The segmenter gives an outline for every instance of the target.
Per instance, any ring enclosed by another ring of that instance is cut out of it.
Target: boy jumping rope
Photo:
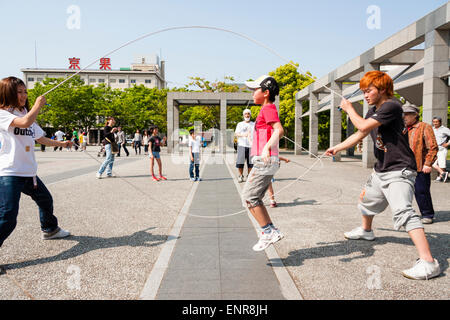
[[[283,235],[273,224],[265,206],[262,200],[268,188],[275,173],[279,168],[278,148],[279,140],[283,136],[284,131],[279,118],[276,106],[273,103],[279,92],[278,84],[274,78],[265,75],[258,78],[256,81],[246,82],[246,86],[253,91],[253,99],[255,104],[263,105],[256,119],[255,128],[253,135],[251,154],[253,158],[253,168],[249,175],[246,183],[243,189],[242,198],[244,206],[248,207],[253,216],[261,228],[261,232],[259,241],[253,248],[254,251],[261,251],[266,249],[270,245],[282,239]]]
[[[373,107],[368,112],[365,119],[358,115],[350,101],[343,99],[340,106],[349,116],[358,131],[343,142],[327,150],[325,154],[329,156],[334,156],[339,152],[354,146],[361,140],[370,134],[374,142],[374,151],[377,162],[374,169],[361,195],[358,207],[362,214],[362,226],[344,234],[345,238],[353,240],[362,239],[371,241],[375,239],[372,229],[372,224],[374,216],[384,211],[389,204],[393,214],[394,229],[399,230],[402,226],[407,231],[418,251],[419,258],[413,268],[401,272],[406,278],[421,280],[429,279],[440,275],[440,267],[438,261],[432,257],[429,246],[420,217],[411,206],[414,195],[414,185],[417,173],[417,169],[414,154],[409,146],[407,131],[402,118],[403,114],[401,103],[392,99],[394,94],[392,79],[385,73],[378,71],[370,71],[360,80],[360,88],[364,93],[365,100]]]

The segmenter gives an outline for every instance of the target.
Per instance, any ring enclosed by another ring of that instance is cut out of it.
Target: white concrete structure
[[[296,141],[300,146],[302,142],[302,119],[309,116],[310,130],[310,152],[317,154],[318,131],[317,113],[331,109],[330,126],[330,144],[334,145],[341,142],[341,112],[337,110],[341,98],[327,90],[324,86],[331,88],[351,101],[361,115],[366,114],[368,107],[359,88],[359,81],[365,73],[371,70],[384,70],[394,79],[394,90],[408,101],[418,105],[423,105],[423,121],[430,123],[434,116],[440,116],[446,124],[447,118],[449,95],[449,77],[450,53],[449,49],[450,11],[450,2],[444,5],[385,40],[357,57],[334,70],[297,93],[296,98]],[[366,138],[363,145],[363,166],[367,168],[372,167],[375,162],[372,139]],[[310,110],[302,115],[301,102],[309,99]],[[301,154],[301,148],[296,145],[296,154]],[[425,49],[414,49],[423,43]]]
[[[215,140],[219,145],[220,152],[225,154],[227,139],[227,106],[241,106],[246,107],[254,105],[252,93],[236,92],[231,93],[223,92],[219,93],[199,92],[168,92],[167,99],[167,145],[169,153],[173,153],[179,142],[178,130],[179,128],[179,105],[189,105],[193,106],[204,105],[209,106],[220,105],[220,130],[218,134],[220,137],[219,141]],[[279,96],[277,96],[275,104],[279,110]]]
[[[104,83],[114,89],[123,89],[132,87],[134,85],[143,85],[148,88],[157,88],[161,89],[166,87],[165,82],[165,62],[161,60],[160,65],[156,64],[149,64],[144,62],[132,64],[130,68],[122,68],[119,70],[107,70],[89,69],[82,71],[79,75],[82,80],[87,84],[97,86]],[[28,89],[33,89],[36,83],[41,82],[46,78],[65,78],[70,76],[80,70],[66,69],[40,69],[27,68],[21,70],[24,75],[24,80]]]

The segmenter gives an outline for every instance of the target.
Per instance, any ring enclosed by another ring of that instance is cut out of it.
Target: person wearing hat
[[[239,172],[238,182],[241,183],[245,181],[244,179],[243,170],[246,162],[247,163],[248,175],[249,175],[252,169],[253,165],[250,158],[251,143],[251,139],[254,128],[254,122],[251,121],[251,110],[245,109],[243,112],[244,121],[240,122],[237,126],[235,131],[235,135],[237,138],[237,154],[236,167]]]
[[[446,182],[448,178],[449,174],[446,170],[446,162],[448,150],[450,143],[450,129],[442,125],[442,118],[438,117],[434,117],[432,121],[433,123],[433,130],[438,144],[439,150],[437,156],[437,161],[434,163],[433,168],[438,171],[439,175],[436,180],[437,181]]]
[[[431,184],[431,175],[432,165],[435,161],[437,157],[438,147],[432,126],[419,120],[419,108],[415,105],[407,103],[402,107],[404,115],[403,115],[405,124],[408,130],[409,144],[410,147],[414,153],[416,161],[418,173],[415,182],[415,195],[418,206],[422,216],[422,223],[427,224],[432,224],[435,213],[433,207],[430,190]]]
[[[257,244],[253,246],[253,251],[262,251],[272,244],[280,240],[285,236],[275,227],[264,204],[263,199],[268,188],[275,173],[279,168],[279,156],[278,147],[280,138],[285,134],[279,118],[277,109],[274,103],[276,96],[279,95],[279,88],[276,80],[272,77],[265,75],[254,81],[246,81],[246,86],[253,91],[253,99],[255,104],[262,105],[261,109],[256,119],[255,128],[253,135],[251,153],[253,167],[247,180],[242,192],[243,205],[249,208],[251,213],[261,228],[260,238]]]

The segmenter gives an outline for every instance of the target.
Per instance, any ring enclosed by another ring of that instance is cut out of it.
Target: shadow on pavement
[[[435,215],[434,223],[446,222],[450,221],[450,211],[437,211],[436,210]]]
[[[318,201],[314,200],[308,200],[298,201],[301,199],[299,198],[295,199],[293,200],[295,201],[288,203],[277,203],[278,207],[291,207],[303,205],[315,205],[319,203]]]
[[[64,239],[51,241],[77,241],[78,243],[70,249],[52,257],[48,257],[27,261],[3,265],[4,270],[20,269],[26,267],[38,265],[70,259],[87,253],[95,250],[128,246],[135,247],[151,247],[160,245],[167,241],[168,236],[161,235],[153,235],[147,232],[149,230],[154,229],[154,227],[153,227],[137,232],[129,236],[105,238],[86,236],[70,236]]]
[[[321,246],[316,247],[296,250],[289,252],[289,256],[282,259],[284,266],[301,266],[304,260],[331,257],[337,257],[342,256],[340,262],[349,262],[353,260],[367,258],[373,255],[375,251],[375,246],[391,243],[413,246],[413,241],[409,238],[403,238],[389,236],[376,238],[374,241],[354,240],[348,240],[326,243],[316,243]],[[426,232],[427,237],[433,255],[439,262],[441,267],[442,273],[448,268],[448,261],[450,252],[448,249],[448,244],[450,241],[450,234],[440,233],[434,233]],[[360,254],[353,257],[347,257],[355,252]],[[379,230],[394,231],[389,229],[381,229]]]

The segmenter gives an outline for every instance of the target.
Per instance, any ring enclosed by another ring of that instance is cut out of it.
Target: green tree
[[[292,62],[279,67],[275,70],[269,73],[269,75],[275,78],[279,85],[280,89],[280,105],[279,116],[287,137],[294,140],[295,130],[295,97],[296,93],[315,81],[310,72],[304,74],[298,73],[298,68],[299,64],[295,64]],[[259,112],[258,107],[252,107],[252,114],[257,111]],[[285,146],[293,147],[293,143],[288,143],[285,139]],[[303,125],[303,131],[306,132],[305,123]]]
[[[38,116],[37,121],[41,126],[46,127],[63,128],[66,130],[70,130],[74,128],[89,128],[95,125],[96,120],[97,108],[96,101],[100,98],[95,94],[93,86],[84,85],[84,82],[78,76],[71,79],[47,95],[47,101],[49,105],[44,108]],[[35,88],[29,91],[29,100],[32,105],[36,98],[63,81],[63,78],[47,78],[41,83],[36,84]]]
[[[211,128],[220,128],[220,106],[180,106],[180,127],[187,128],[193,126],[195,121],[202,121],[203,125],[203,130],[207,130]],[[239,92],[239,86],[234,83],[227,83],[227,81],[232,82],[236,80],[231,76],[225,76],[223,81],[218,81],[212,82],[201,77],[188,77],[191,81],[186,85],[185,89],[189,91],[216,92]],[[237,120],[241,121],[242,117],[242,107],[230,106],[227,110],[227,127],[231,127],[235,126]]]

